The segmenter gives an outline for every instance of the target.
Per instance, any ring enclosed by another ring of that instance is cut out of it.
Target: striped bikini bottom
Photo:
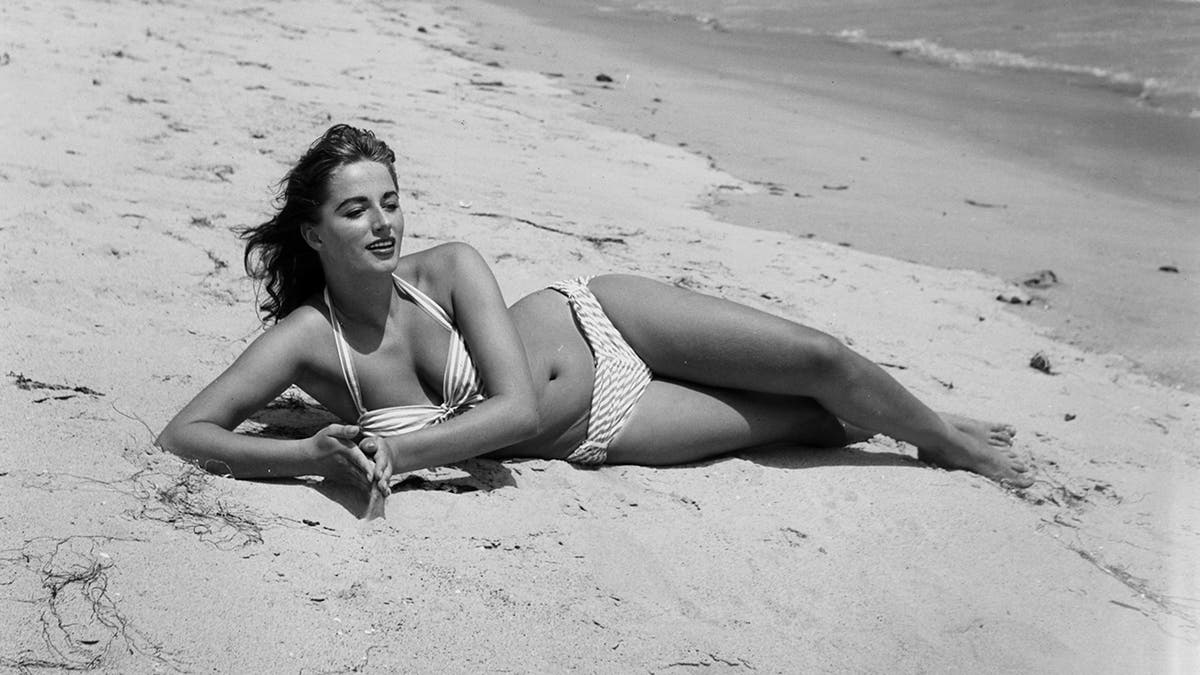
[[[586,438],[565,460],[581,465],[596,466],[605,463],[609,444],[627,422],[635,405],[646,389],[652,378],[650,369],[633,350],[612,323],[587,285],[592,277],[583,277],[552,284],[550,288],[566,296],[576,321],[593,354],[595,371]]]

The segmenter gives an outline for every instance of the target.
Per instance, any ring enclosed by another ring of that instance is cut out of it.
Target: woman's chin
[[[399,263],[399,249],[396,247],[385,253],[378,252],[373,252],[368,260],[370,267],[374,269],[386,270],[390,272],[395,270]]]

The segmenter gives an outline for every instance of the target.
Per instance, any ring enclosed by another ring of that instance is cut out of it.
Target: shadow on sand
[[[910,455],[894,452],[862,449],[865,443],[836,448],[819,448],[788,444],[777,444],[738,451],[694,463],[657,467],[661,469],[684,469],[715,464],[736,457],[767,467],[793,470],[832,466],[866,467],[879,466],[922,468],[926,465]],[[483,458],[475,458],[444,467],[408,474],[393,484],[392,493],[411,491],[441,491],[456,494],[492,490],[516,485],[513,473],[504,462]],[[263,437],[296,439],[309,437],[327,425],[342,422],[325,408],[302,396],[285,393],[249,419],[254,428],[243,430],[249,434]],[[366,517],[370,506],[368,496],[361,488],[318,478],[304,478],[271,482],[305,485],[340,505],[357,518]]]
[[[439,491],[457,494],[476,492],[488,492],[498,488],[517,485],[510,469],[499,461],[484,459],[471,459],[444,467],[407,475],[392,485],[392,494],[413,491]],[[348,484],[314,478],[290,479],[294,484],[306,486],[341,506],[357,518],[362,519],[368,516],[371,505],[368,494],[361,488]],[[289,481],[272,481],[277,483]]]
[[[480,491],[486,492],[502,487],[516,485],[512,472],[502,462],[481,458],[475,458],[455,464],[406,475],[392,485],[392,493],[417,490],[442,491],[457,494]],[[305,397],[285,392],[261,410],[250,417],[248,428],[241,430],[248,435],[269,438],[297,439],[310,437],[328,425],[342,422],[336,415]],[[272,480],[273,484],[291,484],[307,486],[340,505],[357,518],[366,517],[370,505],[367,493],[360,487],[313,477],[307,478]]]
[[[835,448],[817,448],[787,444],[772,445],[738,452],[728,456],[736,456],[767,467],[785,469],[807,469],[828,466],[844,466],[855,467],[882,466],[916,468],[924,468],[928,466],[913,456],[896,452],[863,449],[864,443]]]

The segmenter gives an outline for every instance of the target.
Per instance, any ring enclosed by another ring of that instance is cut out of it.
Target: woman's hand
[[[361,444],[362,452],[375,461],[369,473],[369,489],[376,491],[379,497],[386,498],[392,492],[390,483],[394,470],[391,454],[382,439],[376,438],[367,438]]]
[[[364,489],[371,487],[375,466],[355,441],[361,431],[357,425],[331,424],[305,441],[308,454],[317,467],[319,474],[328,479],[348,483]]]

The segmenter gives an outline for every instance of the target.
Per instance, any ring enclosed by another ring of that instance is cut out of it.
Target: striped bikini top
[[[462,337],[444,309],[416,287],[393,274],[396,289],[409,299],[450,332],[449,348],[443,379],[441,404],[417,404],[365,410],[363,406],[360,387],[352,359],[352,352],[344,337],[342,328],[334,313],[329,291],[326,286],[324,298],[328,308],[342,372],[352,399],[359,416],[358,423],[364,436],[382,437],[404,434],[442,422],[472,407],[485,399],[482,383]]]

